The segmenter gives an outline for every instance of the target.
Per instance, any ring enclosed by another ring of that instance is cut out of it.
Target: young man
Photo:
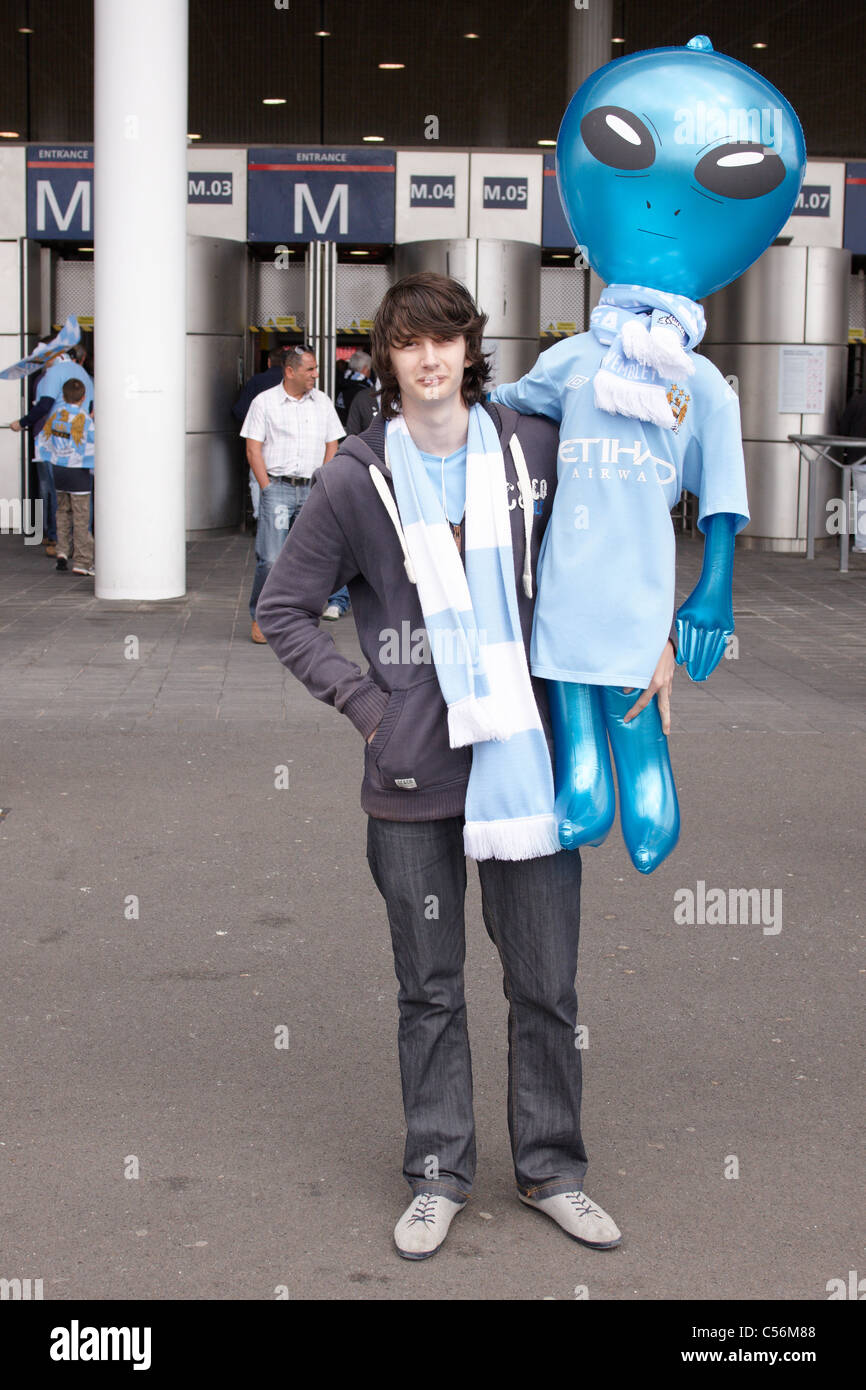
[[[336,452],[338,440],[346,434],[329,397],[315,387],[318,371],[315,355],[307,346],[299,345],[285,350],[282,381],[253,398],[240,432],[246,440],[247,458],[255,479],[261,489],[255,551],[257,562],[249,604],[252,642],[264,644],[265,639],[256,620],[256,605],[272,564],[309,493],[313,473]],[[328,598],[328,606],[337,594]]]
[[[530,679],[527,663],[537,558],[556,483],[557,432],[552,422],[481,404],[489,372],[480,346],[485,321],[462,284],[440,275],[423,272],[400,281],[384,296],[372,332],[374,364],[382,383],[382,413],[363,435],[348,438],[322,471],[266,583],[258,607],[259,624],[277,655],[313,695],[345,713],[366,740],[361,806],[368,814],[368,863],[387,907],[399,987],[399,1051],[407,1134],[403,1170],[414,1196],[393,1232],[400,1255],[417,1260],[435,1253],[471,1190],[476,1163],[471,1071],[463,988],[466,846],[478,861],[485,926],[500,955],[509,1007],[508,1120],[519,1198],[557,1221],[571,1237],[595,1248],[612,1248],[622,1239],[614,1221],[582,1191],[587,1159],[580,1132],[581,1054],[574,1044],[581,863],[578,852],[556,852],[550,759],[550,724],[544,683]],[[347,582],[367,673],[339,653],[316,622],[325,595]]]

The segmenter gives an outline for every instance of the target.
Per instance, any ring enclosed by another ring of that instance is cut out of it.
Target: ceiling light
[[[623,44],[627,41],[622,37],[615,37],[611,39],[611,43],[618,44]]]
[[[477,33],[472,32],[464,34],[464,38],[469,39],[477,39],[480,37]]]
[[[19,133],[12,131],[0,131],[0,138],[15,139],[19,138]]]
[[[19,33],[26,34],[30,34],[34,33],[33,28],[25,26],[21,26],[18,30]]]
[[[379,69],[386,70],[396,70],[405,69],[405,64],[403,63],[387,62],[382,62],[378,64]]]
[[[552,253],[552,259],[571,259],[570,253]]]
[[[264,105],[271,105],[287,104],[287,98],[266,98],[262,100]]]
[[[536,143],[540,146],[555,146],[556,141],[552,139],[539,139]]]
[[[202,138],[201,134],[195,133],[187,133],[187,140],[198,140]]]
[[[755,49],[766,49],[768,46],[766,42],[755,42],[751,45]]]
[[[379,135],[366,135],[362,137],[363,142],[374,143],[384,142],[384,137]]]
[[[351,250],[349,254],[356,256],[365,256],[371,253],[367,250],[355,249],[357,250]]]
[[[80,252],[88,253],[93,254],[93,246],[80,246],[76,249]]]
[[[331,36],[331,31],[321,29],[315,32],[315,36],[320,37],[327,37]]]

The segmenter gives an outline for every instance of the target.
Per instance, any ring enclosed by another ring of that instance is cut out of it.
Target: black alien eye
[[[698,183],[712,192],[734,199],[749,199],[762,196],[774,190],[785,178],[786,168],[781,158],[760,144],[732,142],[717,147],[705,154],[696,166],[695,177]]]
[[[611,167],[624,170],[639,170],[649,168],[655,160],[655,146],[648,128],[636,115],[626,109],[615,106],[603,106],[587,113],[582,120],[580,129],[583,140],[591,154],[601,162]]]

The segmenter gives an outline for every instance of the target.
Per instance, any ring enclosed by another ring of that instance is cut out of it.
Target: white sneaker
[[[518,1193],[519,1200],[549,1216],[573,1239],[592,1248],[609,1249],[618,1245],[623,1237],[612,1218],[580,1191],[573,1191],[536,1200]]]
[[[338,620],[341,616],[341,611],[335,604],[330,604],[323,609],[322,618],[329,621],[333,621]]]
[[[394,1239],[399,1254],[405,1259],[418,1260],[427,1258],[435,1253],[444,1241],[454,1216],[465,1206],[465,1202],[459,1203],[438,1194],[419,1193],[400,1218],[394,1230]]]

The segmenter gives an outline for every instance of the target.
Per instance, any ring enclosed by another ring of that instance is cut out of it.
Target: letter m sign
[[[334,184],[329,201],[321,218],[314,201],[308,184],[299,182],[294,187],[294,234],[304,236],[304,212],[305,206],[316,233],[320,235],[325,234],[334,216],[335,211],[339,208],[339,218],[338,229],[340,235],[348,235],[348,183]]]
[[[79,202],[81,205],[81,234],[91,232],[91,186],[89,181],[81,180],[76,182],[65,212],[61,212],[51,181],[39,179],[37,183],[37,204],[36,231],[47,231],[47,211],[50,207],[56,229],[67,232]]]

